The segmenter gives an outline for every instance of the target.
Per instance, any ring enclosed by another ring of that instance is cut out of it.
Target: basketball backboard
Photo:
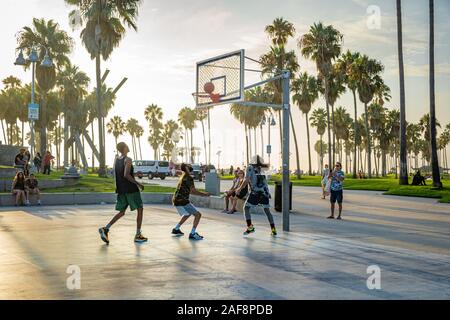
[[[233,52],[205,60],[197,63],[196,87],[196,91],[193,95],[196,103],[196,107],[201,108],[207,108],[215,105],[238,102],[243,100],[244,96],[244,79],[245,57],[244,49]]]

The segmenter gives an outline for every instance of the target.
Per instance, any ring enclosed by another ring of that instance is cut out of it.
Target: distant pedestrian
[[[40,173],[42,164],[42,159],[43,161],[41,154],[38,152],[37,152],[33,160],[33,162],[37,172]]]
[[[328,178],[330,171],[328,164],[326,164],[325,167],[322,172],[321,187],[322,185],[322,199],[325,199],[327,195],[326,188],[327,183],[328,179]]]
[[[342,219],[341,215],[342,215],[343,191],[343,182],[345,179],[345,175],[342,170],[342,166],[340,162],[337,162],[335,166],[335,170],[331,171],[329,176],[331,180],[330,191],[331,214],[327,219],[334,219],[335,205],[337,201],[339,208],[339,213],[337,219],[340,220]]]
[[[47,151],[44,157],[43,162],[43,168],[44,166],[43,174],[45,174],[50,175],[51,169],[51,162],[54,158],[50,152],[51,151]]]

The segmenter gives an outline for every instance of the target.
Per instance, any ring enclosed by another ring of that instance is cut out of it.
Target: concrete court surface
[[[143,231],[150,239],[150,243],[137,245],[132,242],[135,229],[135,214],[129,214],[111,230],[111,243],[108,247],[99,240],[97,229],[112,217],[114,206],[32,207],[24,209],[0,208],[0,299],[258,299],[450,299],[450,206],[426,199],[391,197],[372,192],[347,191],[345,195],[346,207],[344,221],[326,221],[328,202],[319,198],[317,188],[294,188],[294,211],[291,215],[291,233],[279,233],[278,238],[270,238],[265,216],[254,215],[257,232],[248,238],[242,237],[243,219],[240,214],[227,215],[203,208],[203,221],[198,231],[205,236],[205,241],[193,242],[185,238],[173,238],[169,232],[179,218],[172,206],[146,206]],[[81,273],[81,290],[69,290],[66,286],[68,265],[79,266]],[[367,268],[375,264],[381,269],[381,290],[368,290],[366,283],[368,277]],[[183,231],[189,232],[192,221],[188,221]],[[280,230],[281,216],[277,212],[276,220]]]

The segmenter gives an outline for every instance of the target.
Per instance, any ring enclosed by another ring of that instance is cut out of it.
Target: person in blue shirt
[[[337,201],[339,208],[339,214],[337,218],[338,220],[342,219],[341,215],[342,215],[343,191],[343,183],[345,179],[345,175],[342,169],[342,164],[339,162],[337,162],[334,170],[330,172],[329,178],[331,179],[330,194],[331,210],[331,214],[327,219],[334,219],[335,204]]]

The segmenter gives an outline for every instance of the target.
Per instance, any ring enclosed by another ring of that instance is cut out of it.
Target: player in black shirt
[[[130,207],[131,211],[137,210],[137,229],[134,241],[138,243],[145,242],[149,240],[141,234],[141,228],[143,216],[143,204],[140,192],[144,190],[144,186],[135,180],[134,175],[134,170],[131,159],[127,155],[129,152],[129,148],[124,142],[120,142],[117,146],[117,150],[120,152],[120,156],[115,159],[114,169],[117,195],[116,210],[120,212],[115,215],[113,219],[104,227],[100,228],[99,231],[101,238],[105,243],[109,244],[109,230],[113,224],[123,217],[128,207]]]

